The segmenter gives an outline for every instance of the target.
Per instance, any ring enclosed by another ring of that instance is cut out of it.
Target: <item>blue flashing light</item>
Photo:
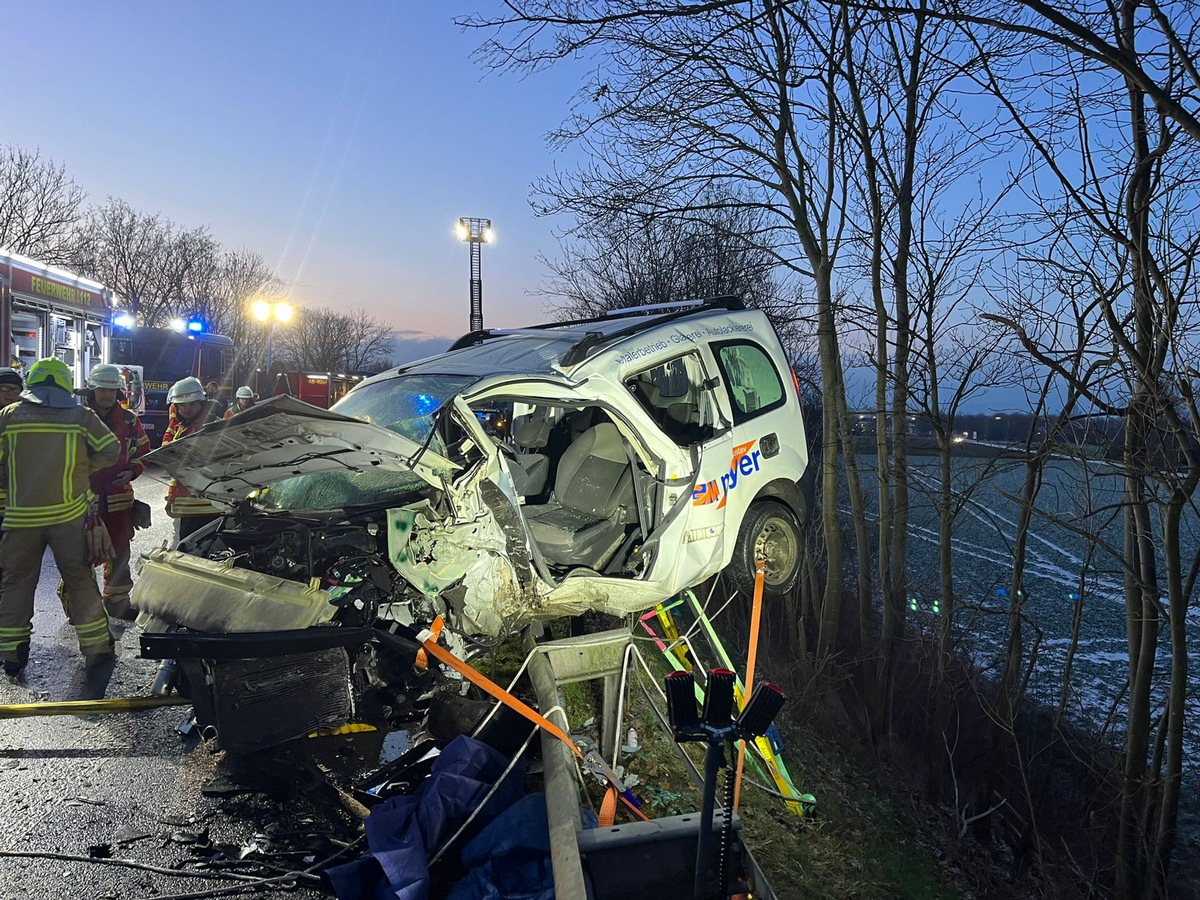
[[[1069,599],[1073,601],[1079,601],[1080,597],[1079,593],[1075,592],[1071,592],[1068,596],[1068,600]]]
[[[427,394],[418,394],[414,396],[414,403],[417,413],[423,415],[432,413],[437,407],[438,403],[437,399]]]
[[[132,328],[135,324],[135,320],[133,316],[127,313],[121,313],[114,317],[113,322],[113,326],[120,328]]]
[[[1007,596],[1007,588],[997,588],[997,596],[1002,597]]]
[[[189,319],[186,324],[186,330],[189,332],[197,333],[205,331],[205,324],[202,320],[196,319]]]

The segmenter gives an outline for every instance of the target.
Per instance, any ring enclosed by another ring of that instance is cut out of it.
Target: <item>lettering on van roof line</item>
[[[718,509],[725,507],[730,492],[734,490],[748,478],[752,477],[761,470],[761,451],[753,449],[758,439],[734,446],[732,450],[732,458],[729,472],[723,474],[719,477],[693,487],[692,506],[701,506],[715,503]]]
[[[629,349],[616,358],[616,364],[621,365],[666,349],[670,346],[664,341],[660,340],[644,346]]]
[[[718,337],[732,334],[754,332],[753,323],[727,323],[719,326],[711,326],[707,325],[692,331],[675,330],[670,337],[670,342],[675,344],[694,343],[705,337]],[[666,341],[659,339],[650,343],[628,349],[617,357],[615,361],[619,366],[667,349],[669,345]]]

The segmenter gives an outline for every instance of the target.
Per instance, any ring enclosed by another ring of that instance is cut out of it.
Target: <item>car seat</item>
[[[570,444],[559,461],[552,493],[547,504],[525,506],[525,515],[532,535],[546,560],[552,564],[563,566],[579,565],[599,570],[606,564],[624,539],[627,525],[636,518],[636,501],[630,460],[616,426],[606,421],[585,431]]]
[[[517,447],[516,461],[521,473],[514,472],[514,478],[520,482],[516,484],[518,492],[525,497],[535,496],[544,492],[550,469],[549,457],[542,451],[548,443],[551,425],[546,417],[535,413],[517,417],[512,421],[511,434],[514,443]]]
[[[666,435],[681,444],[695,443],[706,437],[700,425],[700,413],[699,406],[685,395],[677,396],[665,396],[657,385],[650,381],[640,378],[628,383],[631,390]]]

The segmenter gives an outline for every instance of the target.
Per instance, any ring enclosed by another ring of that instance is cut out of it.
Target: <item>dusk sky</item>
[[[484,324],[498,328],[547,320],[546,299],[533,294],[546,276],[535,255],[558,255],[553,221],[535,218],[528,203],[531,181],[571,162],[551,155],[544,136],[564,119],[578,81],[563,67],[525,78],[487,73],[471,55],[486,35],[456,28],[454,17],[497,9],[494,0],[357,0],[353,2],[122,2],[83,0],[5,2],[0,15],[5,51],[0,56],[0,78],[6,86],[1,140],[60,163],[97,204],[110,195],[188,228],[207,225],[222,246],[257,251],[289,286],[294,303],[346,309],[363,307],[399,330],[437,337],[431,352],[468,329],[468,248],[452,235],[459,216],[491,217],[498,240],[482,249]]]

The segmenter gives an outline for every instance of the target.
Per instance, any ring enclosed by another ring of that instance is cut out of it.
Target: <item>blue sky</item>
[[[366,309],[400,331],[435,336],[439,347],[468,328],[468,249],[451,232],[459,216],[491,217],[498,241],[483,248],[484,324],[503,328],[547,319],[546,299],[532,295],[545,275],[535,255],[557,255],[553,221],[535,218],[528,204],[531,181],[571,161],[550,154],[544,136],[564,119],[578,80],[562,67],[525,78],[487,73],[471,55],[485,36],[456,28],[453,18],[498,7],[492,0],[356,0],[352,2],[97,2],[42,0],[0,6],[0,80],[6,85],[2,140],[60,162],[96,203],[111,195],[187,227],[206,225],[225,247],[255,250],[291,285],[291,297],[300,304]]]

